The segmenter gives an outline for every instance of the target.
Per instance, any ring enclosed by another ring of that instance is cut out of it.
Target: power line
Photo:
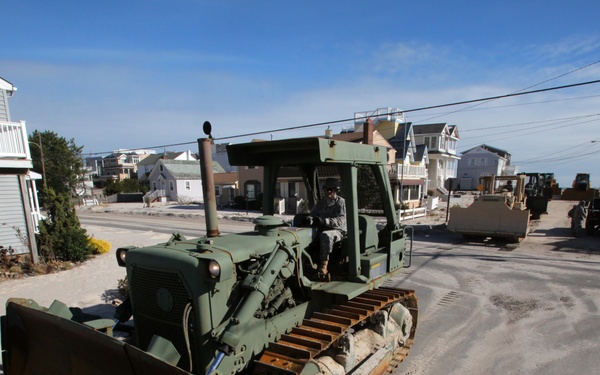
[[[504,125],[495,125],[495,127],[500,127],[504,128],[535,124],[562,121],[571,121],[575,120],[589,117],[600,116],[600,112],[595,114],[569,117],[543,120],[519,123]],[[484,127],[486,128],[481,128],[461,130],[461,133],[471,132],[474,131],[489,130],[491,127]],[[541,125],[544,126],[546,125]]]
[[[494,133],[487,133],[483,135],[469,137],[463,138],[461,140],[477,138],[486,137],[497,135],[506,134],[512,134],[525,132],[533,129],[544,128],[544,131],[538,131],[526,133],[524,134],[535,134],[552,130],[566,128],[600,120],[600,119],[593,119],[591,120],[583,121],[569,124],[565,122],[560,121],[556,121],[552,123],[540,125],[514,130],[503,131]],[[569,121],[574,121],[573,119]]]
[[[600,80],[594,80],[592,81],[582,82],[578,83],[522,92],[518,92],[502,95],[442,104],[416,108],[400,111],[393,111],[389,113],[380,115],[395,115],[403,113],[407,113],[454,106],[506,98],[528,95],[537,93],[553,91],[595,84],[600,83]],[[305,129],[315,127],[337,124],[347,122],[352,122],[356,120],[367,120],[370,116],[363,116],[365,117],[349,118],[315,123],[284,128],[274,129],[263,131],[247,133],[233,136],[214,138],[214,140],[223,140],[275,133],[287,131]],[[194,144],[197,142],[195,141],[191,142],[186,142],[148,147],[133,148],[129,150],[142,149],[154,149]],[[109,151],[107,152],[100,152],[90,153],[87,155],[100,155],[113,153]]]
[[[551,81],[565,76],[571,74],[575,72],[589,67],[596,64],[600,63],[600,59],[596,61],[581,67],[577,68],[565,73],[543,81],[516,91],[511,94],[516,94],[528,89],[538,86]],[[468,110],[485,103],[479,103],[481,104],[476,104],[469,107],[450,112],[419,121],[420,122],[430,121],[431,120],[439,117],[444,116],[455,113],[464,111]],[[488,102],[491,101],[496,100],[496,98],[492,98],[486,101]]]
[[[579,122],[574,124],[570,124],[566,125],[561,123],[555,123],[556,126],[552,127],[545,125],[545,130],[541,131],[535,131],[522,134],[520,135],[526,135],[535,134],[543,132],[545,133],[553,130],[562,129],[568,127],[579,125],[599,120],[600,119],[587,120],[589,121]],[[497,133],[490,135],[497,135],[501,134],[512,133],[513,135],[506,137],[493,139],[487,141],[496,141],[510,139],[514,139],[514,133],[519,132],[523,132],[534,128],[538,128],[543,126],[537,126],[531,128],[513,131]],[[461,146],[461,149],[467,149],[471,147],[475,146],[475,144],[470,144],[472,145]],[[473,138],[479,138],[484,136],[478,136],[476,137],[470,137]]]
[[[525,95],[543,92],[552,91],[575,87],[593,84],[600,83],[600,80],[596,80],[579,83],[560,86],[523,92],[518,92],[514,93],[483,98],[449,103],[399,111],[393,111],[389,113],[381,114],[382,115],[394,115],[413,112],[460,105],[479,102]],[[316,123],[288,128],[273,129],[273,130],[249,133],[234,136],[215,138],[215,140],[222,140],[259,135],[278,132],[301,129],[312,127],[328,125],[344,122],[354,121],[357,119],[362,119],[367,120],[369,116],[348,119],[336,120],[325,122]]]
[[[491,109],[506,108],[532,105],[539,104],[544,104],[558,102],[571,101],[585,99],[600,97],[600,95],[589,95],[587,96],[576,97],[570,98],[558,99],[541,101],[529,102],[513,104],[494,106],[479,108],[472,108],[460,110],[460,112],[486,111]],[[455,113],[459,111],[453,112],[445,112],[433,113],[433,115],[445,115]],[[422,116],[426,116],[425,114],[423,115],[412,115],[411,118]],[[420,120],[419,122],[429,121],[428,120]],[[465,132],[465,130],[460,131]],[[467,131],[471,130],[466,130]]]

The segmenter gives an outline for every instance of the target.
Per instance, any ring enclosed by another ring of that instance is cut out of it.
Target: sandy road
[[[396,370],[398,374],[599,374],[600,370],[597,354],[600,349],[600,271],[600,237],[571,238],[566,213],[573,202],[553,201],[550,205],[549,213],[533,224],[530,236],[517,245],[490,242],[478,243],[464,243],[460,237],[442,233],[434,233],[417,239],[412,268],[394,281],[396,285],[416,290],[420,308],[419,326],[414,346],[405,362]]]
[[[461,237],[440,230],[417,235],[411,267],[393,281],[393,285],[416,290],[420,308],[419,326],[414,346],[404,363],[396,370],[397,374],[599,374],[600,370],[597,354],[600,349],[600,236],[571,238],[566,213],[573,202],[551,201],[549,215],[543,215],[541,221],[533,223],[530,235],[518,245],[492,242],[464,243]],[[113,252],[96,258],[70,271],[2,282],[0,290],[1,312],[6,298],[15,296],[32,298],[47,306],[56,298],[70,305],[83,307],[89,312],[109,311],[111,294],[116,288],[118,279],[124,277],[124,270],[115,265]],[[125,245],[143,246],[166,241],[172,225],[180,228],[187,224],[186,234],[194,234],[198,227],[196,219],[183,219],[175,224],[166,224],[165,218],[155,217],[154,226],[144,218],[128,219],[123,221],[144,221],[145,230],[137,230],[113,218],[114,227],[105,226],[91,218],[85,225],[93,236],[110,241],[114,248]],[[235,229],[224,226],[223,231]]]

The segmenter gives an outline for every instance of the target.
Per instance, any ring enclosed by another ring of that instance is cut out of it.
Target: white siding
[[[16,253],[25,253],[29,251],[24,241],[26,242],[27,228],[25,218],[23,202],[21,198],[19,180],[16,175],[0,175],[0,245],[5,248],[12,247]]]
[[[9,122],[10,122],[10,117],[8,105],[8,97],[5,91],[5,90],[0,89],[0,121]]]
[[[176,191],[172,198],[173,200],[177,200],[183,202],[203,202],[203,197],[201,181],[199,180],[176,180]],[[190,186],[188,191],[187,186]]]

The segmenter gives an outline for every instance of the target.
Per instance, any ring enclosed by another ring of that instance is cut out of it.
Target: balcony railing
[[[379,108],[373,111],[359,112],[354,113],[354,121],[356,126],[362,125],[367,119],[371,118],[375,124],[381,121],[397,121],[401,123],[406,122],[404,114],[400,109],[396,108]]]
[[[427,178],[427,171],[425,167],[419,166],[404,166],[401,164],[393,164],[390,173],[390,178],[393,179],[420,179]]]
[[[0,124],[0,157],[6,158],[27,159],[31,159],[31,155],[29,153],[29,147],[27,147],[27,130],[25,127],[25,121],[17,122],[6,122],[2,121]]]
[[[3,158],[31,159],[28,145],[28,141],[26,128],[24,120],[20,122],[0,122],[0,157]]]
[[[33,167],[30,151],[25,123],[24,121],[18,122],[0,122],[0,168],[8,168],[29,169]]]

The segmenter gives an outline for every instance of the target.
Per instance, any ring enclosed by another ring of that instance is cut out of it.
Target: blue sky
[[[384,107],[408,109],[511,93],[534,85],[538,89],[600,79],[600,28],[598,24],[600,1],[300,1],[217,1],[177,0],[65,1],[19,0],[0,5],[5,26],[0,57],[0,75],[19,89],[10,100],[12,121],[27,120],[28,131],[51,130],[68,139],[73,138],[87,153],[193,142],[202,135],[202,122],[210,120],[215,138],[350,118],[354,113]],[[463,106],[408,113],[407,118],[415,124],[443,122],[459,126],[459,152],[484,143],[509,151],[521,171],[554,172],[562,186],[569,185],[577,172],[590,172],[595,188],[600,181],[600,141],[600,110],[600,84],[493,101],[475,106]],[[324,133],[324,126],[304,130],[267,134],[260,137],[278,139]],[[194,144],[167,149],[171,150],[196,149]],[[331,127],[337,133],[351,122]],[[241,142],[250,139],[238,138],[224,141]]]

